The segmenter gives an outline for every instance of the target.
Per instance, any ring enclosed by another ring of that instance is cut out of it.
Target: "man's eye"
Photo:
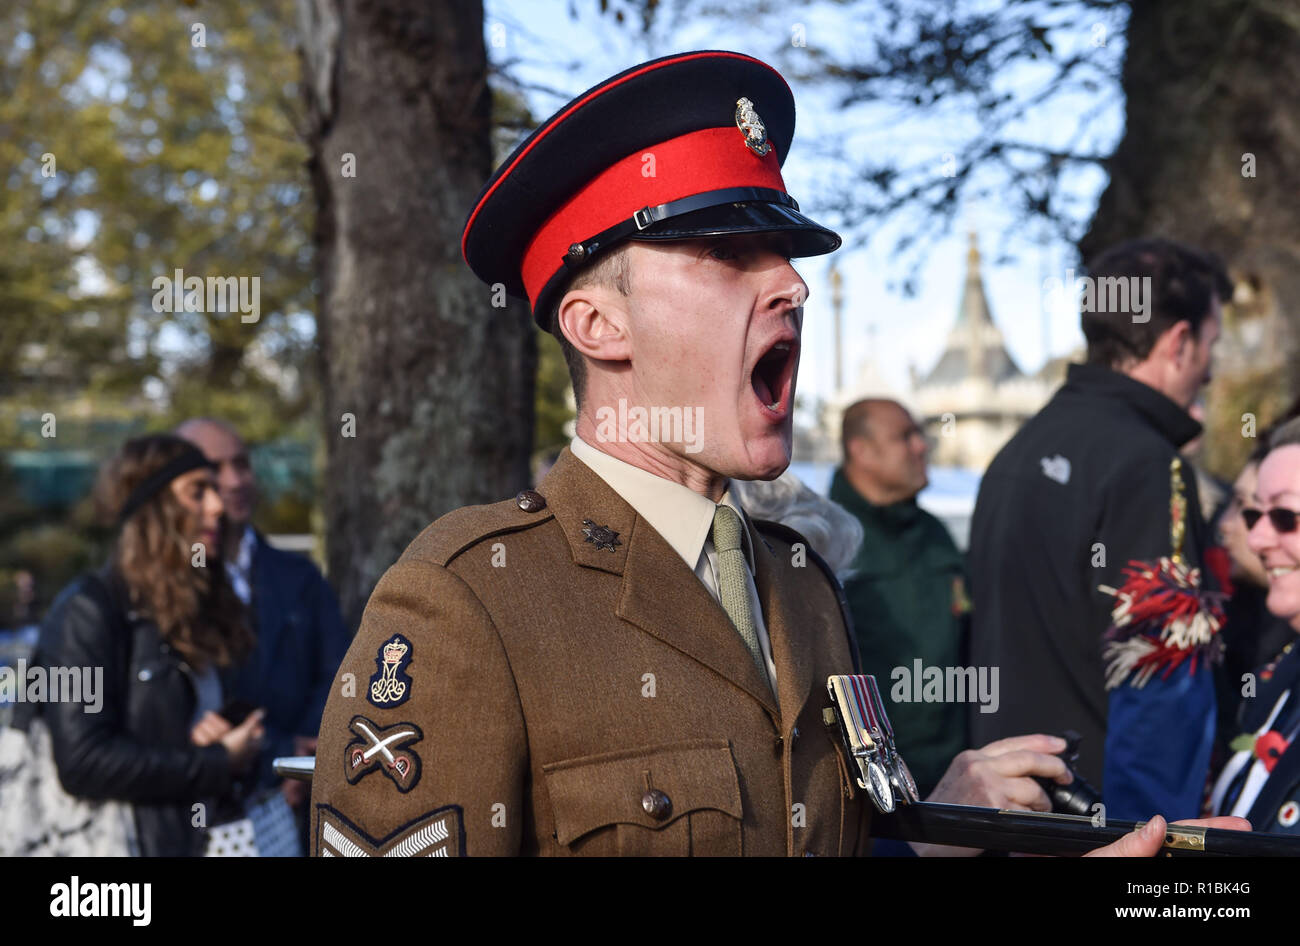
[[[725,246],[720,245],[713,247],[710,251],[710,255],[715,258],[721,260],[729,261],[737,259],[737,254],[732,250]]]

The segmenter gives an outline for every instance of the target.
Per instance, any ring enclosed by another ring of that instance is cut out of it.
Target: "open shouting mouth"
[[[790,334],[784,334],[773,339],[756,362],[751,372],[751,386],[759,403],[768,416],[774,419],[782,419],[788,414],[795,366],[798,358],[799,344],[797,336]]]

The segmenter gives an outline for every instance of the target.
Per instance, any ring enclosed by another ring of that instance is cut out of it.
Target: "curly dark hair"
[[[219,561],[212,567],[194,567],[191,563],[191,538],[197,530],[194,514],[179,501],[170,488],[162,488],[124,521],[111,549],[110,562],[127,585],[132,605],[153,618],[166,642],[198,671],[210,665],[225,667],[239,663],[252,649],[255,640],[241,601],[234,592]],[[113,523],[133,489],[156,471],[195,446],[173,435],[150,435],[129,440],[100,470],[95,499],[104,518]]]

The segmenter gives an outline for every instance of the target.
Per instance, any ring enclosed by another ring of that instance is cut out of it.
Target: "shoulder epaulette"
[[[553,518],[553,514],[540,494],[532,490],[524,490],[514,498],[487,505],[467,506],[449,512],[430,525],[413,540],[401,558],[432,562],[444,567],[463,552],[488,539],[534,527]]]

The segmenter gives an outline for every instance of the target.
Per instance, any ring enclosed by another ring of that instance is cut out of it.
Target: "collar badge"
[[[613,552],[617,546],[622,544],[618,538],[619,533],[605,526],[596,524],[591,520],[585,518],[582,522],[585,541],[594,544],[597,549],[602,549]]]

